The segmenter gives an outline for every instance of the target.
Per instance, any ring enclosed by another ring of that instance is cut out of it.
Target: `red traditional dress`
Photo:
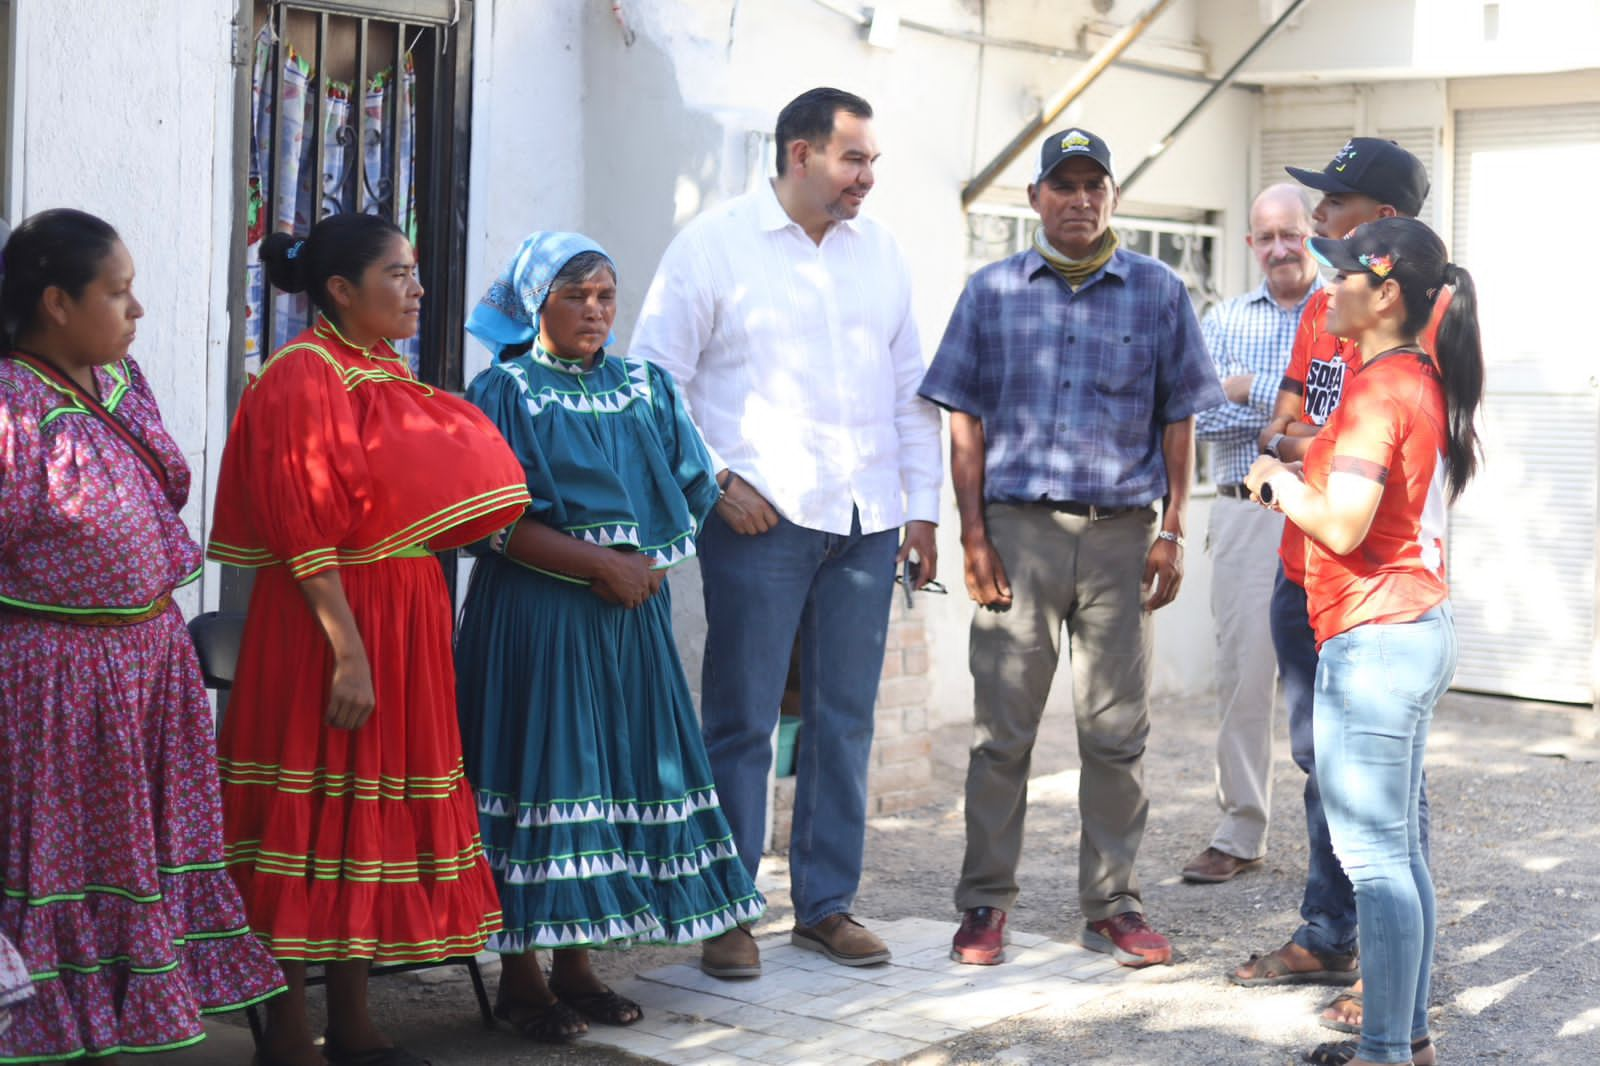
[[[258,567],[238,667],[220,742],[227,858],[255,930],[277,958],[312,961],[366,958],[381,962],[431,961],[478,950],[501,925],[500,907],[478,834],[475,806],[462,770],[451,647],[451,606],[440,566],[427,552],[461,546],[511,525],[530,502],[522,468],[491,423],[471,405],[418,382],[387,341],[368,351],[349,343],[324,318],[274,355],[244,392],[223,459],[210,558],[235,566]],[[359,730],[336,730],[324,722],[333,662],[330,647],[299,586],[300,580],[336,567],[371,663],[376,707]]]

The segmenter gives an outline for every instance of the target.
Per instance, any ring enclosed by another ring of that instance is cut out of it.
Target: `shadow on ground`
[[[1529,754],[1529,748],[1590,730],[1594,713],[1452,693],[1438,710],[1429,757],[1440,934],[1433,1001],[1441,1063],[1569,1063],[1600,1058],[1600,764]],[[1275,823],[1266,864],[1226,885],[1194,886],[1181,882],[1176,871],[1208,842],[1216,821],[1211,762],[1216,718],[1209,698],[1157,706],[1146,768],[1152,811],[1139,865],[1148,913],[1179,950],[1175,965],[1138,974],[1093,1001],[1047,1006],[961,1038],[912,1060],[922,1066],[1001,1062],[1126,1066],[1288,1064],[1320,1040],[1338,1038],[1315,1023],[1316,1010],[1334,991],[1312,988],[1245,990],[1228,984],[1222,975],[1251,952],[1271,950],[1295,929],[1306,856],[1300,774],[1289,760],[1281,727],[1275,785]],[[925,917],[956,922],[951,897],[965,839],[959,800],[965,768],[966,729],[949,727],[937,737],[935,773],[951,797],[945,803],[872,823],[858,911],[868,920]],[[1071,940],[1079,930],[1076,896],[1076,754],[1071,721],[1047,719],[1034,760],[1022,893],[1011,919],[1018,929]],[[394,978],[373,984],[374,1005],[394,1038],[441,1066],[534,1062],[615,1063],[640,1061],[596,1046],[552,1049],[522,1044],[506,1030],[484,1031],[466,981]],[[599,961],[603,972],[618,978],[695,956],[673,948],[609,952]],[[199,1049],[149,1062],[243,1064],[249,1041],[235,1027]],[[771,911],[757,933],[784,932],[792,922],[780,861],[769,861]],[[810,1061],[798,1045],[787,1061]]]

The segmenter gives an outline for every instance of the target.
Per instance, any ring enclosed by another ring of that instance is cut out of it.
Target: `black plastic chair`
[[[194,617],[188,624],[206,686],[224,694],[230,689],[235,676],[246,616],[241,612],[207,612]],[[465,966],[471,980],[482,1019],[486,1027],[494,1028],[495,1020],[476,955],[455,956],[436,963],[403,963],[372,965],[370,975],[377,976],[430,969],[442,966]],[[247,1017],[253,1037],[259,1046],[264,1030],[258,1007],[252,1006],[247,1009]],[[308,975],[306,983],[310,986],[326,984],[325,974]]]

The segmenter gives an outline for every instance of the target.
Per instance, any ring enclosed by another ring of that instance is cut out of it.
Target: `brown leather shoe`
[[[1182,869],[1181,875],[1184,880],[1194,883],[1221,883],[1229,881],[1242,872],[1262,865],[1262,859],[1242,859],[1209,846]]]
[[[867,966],[890,962],[891,953],[886,944],[847,913],[840,913],[825,918],[815,926],[810,927],[795,923],[790,942],[796,947],[819,952],[836,962],[848,966]]]
[[[703,942],[700,966],[704,973],[718,979],[737,979],[761,977],[761,965],[759,948],[749,930],[741,925]]]

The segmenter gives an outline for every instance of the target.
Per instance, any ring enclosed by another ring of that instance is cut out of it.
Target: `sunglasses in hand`
[[[944,585],[936,580],[930,580],[918,590],[917,585],[920,575],[920,562],[909,557],[902,563],[900,574],[895,579],[903,588],[907,609],[914,609],[913,592],[918,591],[941,595],[947,594],[948,590]]]

